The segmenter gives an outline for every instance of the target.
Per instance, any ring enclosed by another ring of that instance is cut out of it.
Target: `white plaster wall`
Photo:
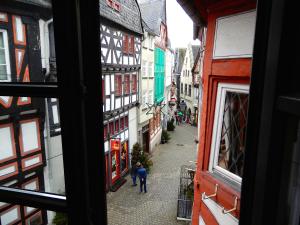
[[[216,22],[216,30],[214,47],[213,58],[231,58],[252,57],[253,46],[254,40],[255,24],[256,18],[256,11],[252,11],[250,12],[245,12],[225,17],[218,18]]]
[[[160,127],[160,129],[152,139],[151,138],[150,145],[150,152],[153,152],[155,147],[160,144],[161,138],[162,130]]]
[[[129,110],[129,118],[128,116],[129,122],[129,153],[131,153],[133,145],[137,142],[138,142],[137,125],[138,125],[137,122],[138,119],[137,114],[137,107],[133,107],[133,108]]]
[[[62,151],[61,136],[59,135],[60,136],[50,137],[48,141],[46,136],[45,138],[46,138],[45,142],[46,154],[46,161],[47,165],[44,169],[45,190],[46,192],[55,193],[61,194],[65,192],[64,171],[63,164]],[[52,221],[55,215],[55,212],[49,211],[47,211],[48,221]]]
[[[151,90],[152,92],[152,100],[154,96],[154,51],[152,48],[154,45],[154,37],[145,32],[145,37],[142,44],[143,45],[142,50],[142,56],[141,54],[142,61],[140,62],[146,61],[147,63],[152,62],[152,73],[151,75],[146,77],[142,77],[143,71],[143,67],[141,68],[140,83],[140,87],[139,91],[140,101],[139,113],[138,118],[139,130],[142,129],[142,124],[145,124],[145,122],[150,120],[153,116],[154,115],[150,114],[146,115],[147,111],[143,106],[142,97],[143,99],[143,92],[145,89],[148,95]],[[151,40],[152,44],[152,47],[150,43],[149,43]],[[145,72],[148,74],[148,71]]]

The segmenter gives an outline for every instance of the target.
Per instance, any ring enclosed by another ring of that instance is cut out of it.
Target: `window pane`
[[[1,49],[0,47],[0,64],[6,64],[5,53],[5,49]]]
[[[221,133],[219,154],[218,161],[218,166],[219,166],[241,177],[243,174],[244,156],[246,132],[247,121],[248,99],[248,94],[244,93],[240,93],[227,91],[226,93],[225,100]]]
[[[4,45],[3,34],[4,33],[0,32],[0,48],[4,48]]]
[[[7,74],[6,65],[0,65],[0,81],[3,80],[7,80]],[[1,54],[0,56],[1,58]]]
[[[6,15],[7,20],[1,21],[0,36],[0,64],[7,64],[6,72],[10,77],[4,76],[3,77],[4,67],[1,68],[0,81],[21,82],[57,82],[56,62],[54,36],[53,21],[51,13],[51,1],[43,2],[31,1],[22,2],[22,9],[15,5],[6,6],[0,11]],[[24,14],[20,12],[24,10]]]
[[[61,134],[59,108],[59,104],[58,99],[53,98],[49,99],[26,97],[22,97],[0,96],[0,186],[5,186],[31,190],[42,192],[46,192],[58,194],[64,194],[65,190],[64,172],[62,152]]]
[[[0,219],[1,223],[0,224],[5,225],[15,224],[19,225],[23,224],[30,225],[35,225],[66,224],[67,219],[66,214],[62,213],[61,213],[39,209],[23,205],[14,205],[3,202],[0,202]]]

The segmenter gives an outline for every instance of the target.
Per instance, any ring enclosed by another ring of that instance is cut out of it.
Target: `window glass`
[[[149,77],[153,77],[153,62],[149,62],[148,67],[148,75]]]
[[[143,60],[142,61],[142,76],[145,77],[147,76],[147,61]]]
[[[221,173],[240,183],[243,174],[245,143],[247,123],[248,99],[248,85],[219,84],[217,97],[214,126],[211,161],[211,169]]]
[[[115,95],[117,96],[121,96],[122,94],[122,76],[120,75],[115,75]]]
[[[136,93],[137,91],[137,76],[138,75],[134,74],[132,76],[132,82],[131,91],[132,93]]]
[[[124,75],[124,92],[125,94],[129,94],[130,92],[130,76],[131,75],[128,74]]]
[[[7,35],[7,31],[5,30],[0,29],[0,81],[10,81],[10,71],[9,54],[8,44]]]

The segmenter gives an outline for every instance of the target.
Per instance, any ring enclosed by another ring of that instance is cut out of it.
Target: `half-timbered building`
[[[26,96],[0,96],[0,185],[40,191],[45,191],[44,168],[46,165],[46,160],[44,136],[45,124],[45,99]],[[0,15],[0,82],[44,82],[45,78],[42,69],[40,42],[40,33],[39,20],[49,20],[51,12],[51,6],[50,1],[15,1],[1,2]],[[29,207],[17,205],[13,205],[2,202],[0,204],[0,224],[47,224],[47,216],[45,211]]]
[[[196,173],[194,179],[194,200],[192,218],[192,225],[205,224],[213,224],[230,225],[239,224],[242,180],[243,175],[248,111],[249,87],[252,63],[252,56],[256,18],[256,1],[248,0],[243,1],[237,0],[228,1],[222,0],[213,1],[201,0],[197,1],[183,0],[177,0],[194,21],[195,29],[195,38],[199,38],[203,48],[205,45],[203,69],[203,90],[199,141]]]
[[[102,74],[102,86],[104,121],[103,120],[106,158],[107,184],[107,189],[115,190],[123,181],[122,176],[125,175],[130,167],[130,155],[132,146],[137,142],[137,107],[139,103],[139,83],[141,59],[141,38],[143,33],[142,24],[139,6],[136,0],[100,0],[100,13],[101,19],[100,30]]]

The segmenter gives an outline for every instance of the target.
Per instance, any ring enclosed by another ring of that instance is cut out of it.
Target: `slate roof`
[[[175,56],[174,58],[175,62],[174,67],[175,65],[174,73],[181,73],[181,72],[183,65],[185,55],[186,51],[186,48],[176,48],[175,51]]]
[[[198,52],[200,48],[200,45],[193,45],[191,46],[192,48],[192,53],[193,57],[192,55],[193,64],[195,62],[197,55]]]
[[[120,25],[127,29],[140,34],[143,34],[143,30],[142,25],[140,10],[138,4],[136,0],[117,0],[120,4],[120,12],[118,12],[113,9],[107,4],[106,0],[99,0],[100,2],[100,16],[103,17]]]
[[[143,20],[144,20],[147,25],[155,34],[159,36],[160,34],[160,25],[162,21],[165,25],[166,23],[166,0],[138,0]]]

